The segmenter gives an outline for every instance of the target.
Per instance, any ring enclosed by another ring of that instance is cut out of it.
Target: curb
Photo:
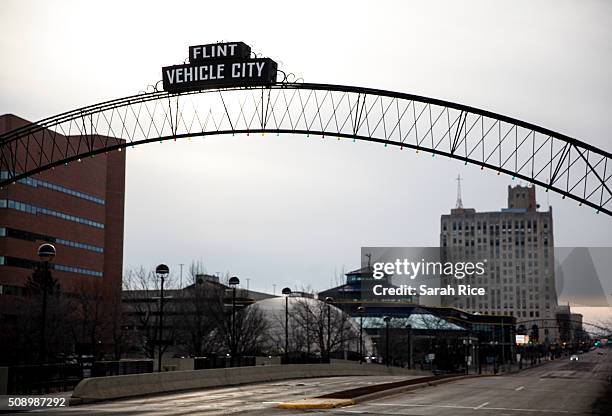
[[[398,387],[373,393],[368,394],[353,398],[355,403],[359,403],[367,401],[394,395],[423,388],[430,387],[470,378],[481,377],[477,375],[464,375],[466,376],[461,376],[426,382],[405,386]]]
[[[372,393],[366,394],[348,399],[338,399],[308,398],[293,402],[280,403],[275,407],[285,409],[325,409],[348,406],[367,401],[385,397],[423,388],[435,386],[465,379],[479,377],[487,377],[480,375],[464,375],[462,376],[452,377],[410,385],[397,387]]]
[[[326,409],[349,406],[357,403],[351,399],[326,399],[308,398],[293,402],[288,402],[282,403],[277,405],[277,408],[286,409]]]

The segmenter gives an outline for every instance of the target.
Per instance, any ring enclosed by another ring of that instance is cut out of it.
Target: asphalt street
[[[605,390],[608,384],[607,377],[612,374],[612,350],[600,350],[603,354],[595,351],[580,355],[578,362],[570,362],[568,358],[553,361],[514,374],[471,378],[403,393],[338,409],[305,411],[283,410],[274,407],[279,403],[362,386],[406,379],[408,377],[338,377],[292,380],[144,397],[57,409],[32,411],[32,413],[56,415],[220,415],[237,414],[260,415],[349,415],[353,414],[374,415],[438,415],[442,416],[481,415],[511,416],[522,415],[590,415],[592,404]]]
[[[591,414],[592,404],[605,391],[608,382],[606,378],[612,374],[612,350],[600,350],[602,356],[595,351],[580,355],[578,362],[570,362],[568,358],[553,361],[515,374],[467,379],[438,386],[405,393],[340,409],[326,411],[308,412],[307,415],[320,414],[347,415],[355,414],[372,415],[438,415],[442,416],[479,415],[513,416],[520,415],[584,415]],[[293,412],[294,415],[307,414]]]
[[[409,376],[364,376],[362,377],[337,377],[298,379],[256,384],[159,395],[112,401],[94,404],[44,410],[35,410],[27,413],[49,414],[55,416],[68,415],[72,416],[83,415],[209,415],[246,414],[269,414],[278,403],[289,400],[295,400],[372,384],[377,384],[416,378]]]

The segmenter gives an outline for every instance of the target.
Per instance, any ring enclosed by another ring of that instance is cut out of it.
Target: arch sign
[[[251,58],[251,48],[243,42],[234,42],[189,46],[189,64],[162,67],[163,90],[170,92],[184,92],[211,88],[247,86],[262,86],[275,84],[278,64],[269,58]]]
[[[277,81],[277,63],[269,58],[257,57],[243,41],[190,46],[188,62],[162,68],[163,89],[102,102],[58,114],[0,134],[0,187],[63,164],[104,153],[147,143],[196,137],[260,133],[292,134],[364,141],[450,158],[539,186],[575,200],[612,217],[612,154],[588,143],[528,122],[463,104],[406,93],[358,86],[297,82]]]

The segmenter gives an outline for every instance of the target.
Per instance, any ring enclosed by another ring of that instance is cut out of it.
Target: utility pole
[[[182,264],[179,264],[180,268],[180,274],[179,289],[182,289],[183,287],[182,282],[183,272],[183,268],[184,264],[180,263]]]

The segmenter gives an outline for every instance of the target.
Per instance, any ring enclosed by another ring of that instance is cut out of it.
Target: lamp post
[[[333,302],[333,298],[331,297],[327,297],[326,296],[325,301],[327,305],[327,355],[328,363],[332,362],[331,361],[331,303]]]
[[[412,327],[409,323],[407,326],[407,334],[408,354],[407,367],[408,369],[412,369]]]
[[[164,296],[164,282],[166,277],[169,273],[169,267],[164,264],[160,264],[156,267],[155,272],[160,279],[161,282],[160,291],[159,322],[159,326],[158,333],[159,331],[158,346],[158,372],[162,372],[162,360],[163,350],[162,346],[163,332],[163,318]]]
[[[51,244],[45,243],[39,246],[37,253],[43,265],[42,288],[42,296],[43,294],[42,303],[41,323],[40,338],[40,349],[39,358],[41,363],[46,362],[46,341],[45,337],[46,321],[47,297],[47,292],[50,281],[49,262],[56,256],[56,248]]]
[[[240,283],[239,277],[234,276],[229,279],[229,284],[232,288],[232,308],[231,331],[230,350],[231,354],[230,361],[232,368],[234,363],[234,358],[236,354],[237,347],[236,338],[236,325],[235,321],[236,299],[236,288]]]
[[[282,289],[282,293],[285,297],[285,360],[288,365],[289,356],[288,352],[289,348],[289,337],[288,322],[289,318],[288,309],[288,300],[289,296],[292,292],[290,288],[286,287]]]
[[[391,320],[391,317],[387,316],[386,315],[383,319],[386,327],[385,332],[386,347],[385,348],[385,363],[388,368],[389,366],[389,324]]]
[[[469,369],[471,348],[471,335],[469,331],[468,330],[467,336],[465,340],[465,372],[467,376],[469,373]]]
[[[359,363],[361,364],[363,360],[363,316],[365,309],[363,306],[359,306],[357,309],[358,313],[359,312],[360,317],[360,321],[359,342]]]

